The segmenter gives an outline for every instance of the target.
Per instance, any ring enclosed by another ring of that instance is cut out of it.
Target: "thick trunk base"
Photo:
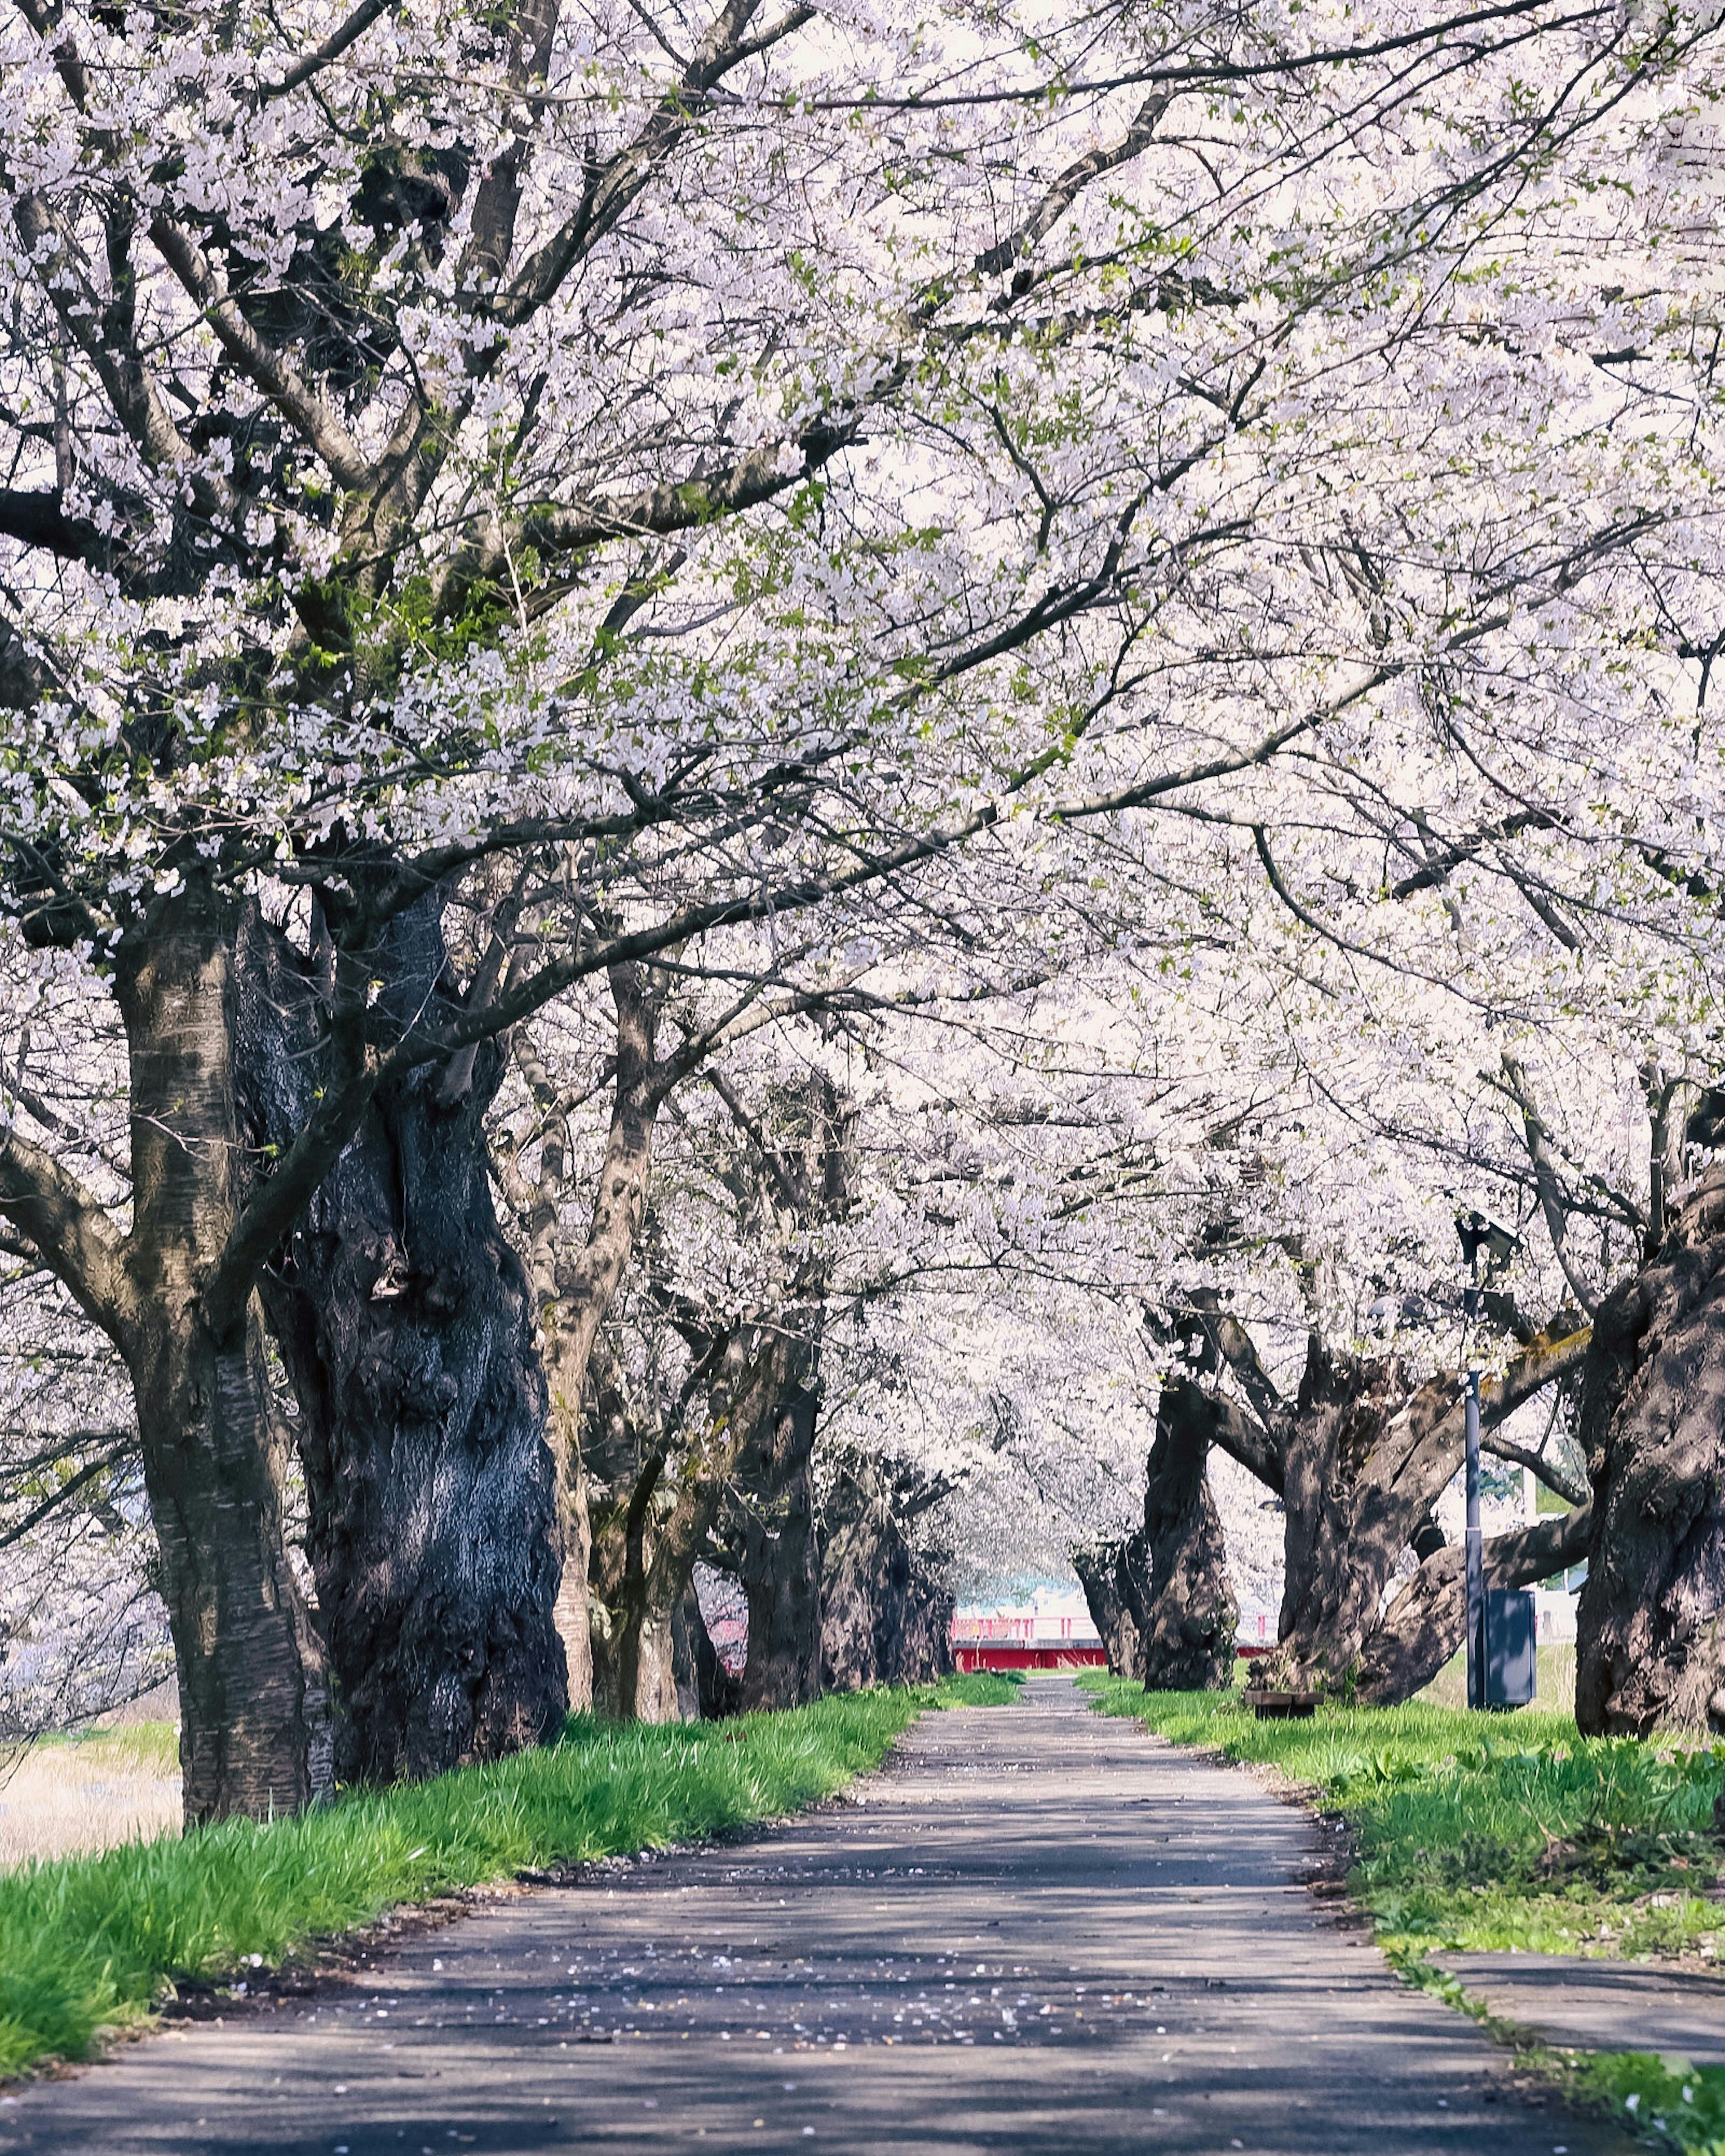
[[[463,1099],[442,1104],[436,1069],[413,1070],[378,1094],[353,1140],[312,1199],[266,1288],[265,1305],[301,1409],[297,1438],[308,1486],[310,1556],[341,1709],[336,1763],[343,1780],[377,1783],[423,1778],[540,1742],[559,1728],[567,1705],[564,1658],[553,1620],[560,1559],[554,1471],[543,1435],[547,1398],[533,1342],[533,1302],[522,1267],[501,1234],[491,1202],[484,1116],[500,1073],[498,1051],[485,1048]],[[306,969],[259,927],[251,937],[246,1039],[252,1120],[264,1140],[281,1143],[301,1117],[319,1066]],[[438,993],[445,961],[434,902],[394,923],[376,959],[386,987],[379,1007],[419,1009]]]
[[[776,1711],[802,1705],[819,1697],[821,1687],[821,1595],[812,1464],[813,1420],[800,1444],[793,1437],[788,1416],[777,1419],[777,1438],[758,1501],[742,1509],[735,1543],[740,1559],[737,1569],[748,1604],[748,1648],[742,1682],[742,1712]]]
[[[117,1333],[134,1385],[148,1496],[161,1551],[161,1589],[169,1612],[179,1683],[185,1819],[192,1825],[238,1814],[263,1818],[292,1812],[332,1794],[330,1702],[323,1649],[294,1578],[284,1540],[275,1425],[257,1306],[250,1301],[226,1337],[213,1337],[203,1311],[203,1285],[226,1244],[243,1204],[240,1130],[234,1074],[235,910],[194,880],[155,915],[149,937],[123,946],[116,985],[130,1047],[134,1222],[127,1262],[136,1314]]]
[[[822,1558],[821,1673],[824,1690],[853,1691],[875,1686],[930,1682],[950,1672],[953,1666],[950,1637],[953,1602],[950,1591],[922,1565],[892,1515],[877,1504],[831,1532]]]
[[[608,1629],[595,1628],[593,1636],[593,1712],[607,1721],[665,1724],[685,1719],[676,1676],[673,1614],[668,1612],[614,1621]]]
[[[1122,1595],[1135,1620],[1140,1678],[1148,1690],[1191,1691],[1227,1688],[1233,1681],[1238,1609],[1227,1569],[1225,1546],[1206,1473],[1209,1443],[1210,1399],[1199,1388],[1176,1378],[1163,1384],[1156,1436],[1147,1462],[1142,1566],[1124,1560],[1116,1568]]]
[[[184,1357],[165,1347],[138,1389],[146,1484],[162,1553],[161,1587],[169,1613],[179,1691],[184,1816],[188,1826],[234,1815],[262,1819],[291,1814],[334,1794],[331,1715],[324,1651],[294,1578],[285,1550],[269,1430],[270,1403],[260,1327],[254,1313],[239,1341],[222,1351],[201,1340]]]
[[[1584,1733],[1646,1736],[1660,1726],[1725,1731],[1725,1168],[1712,1168],[1679,1217],[1657,1257],[1600,1306],[1584,1382],[1582,1430],[1594,1491],[1589,1569],[1578,1609],[1577,1722]]]
[[[719,1720],[742,1712],[742,1683],[726,1667],[714,1646],[692,1578],[673,1615],[673,1669],[680,1714],[684,1721]]]

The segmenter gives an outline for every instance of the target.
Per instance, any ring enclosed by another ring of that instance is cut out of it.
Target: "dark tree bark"
[[[475,1052],[454,1100],[436,1065],[409,1071],[378,1090],[352,1139],[316,1190],[265,1283],[264,1304],[300,1409],[297,1435],[309,1501],[308,1549],[339,1700],[336,1764],[342,1779],[371,1783],[420,1778],[539,1742],[559,1727],[567,1703],[564,1663],[552,1617],[561,1558],[553,1462],[545,1441],[546,1389],[533,1342],[533,1301],[522,1266],[501,1234],[491,1201],[484,1117],[501,1074],[501,1050],[489,1042]],[[304,1120],[321,1075],[311,966],[256,921],[247,939],[244,1043],[248,1103],[259,1142],[283,1147]],[[433,896],[392,922],[373,957],[383,1014],[403,1020],[449,993],[438,901]]]
[[[726,1667],[711,1640],[692,1577],[673,1614],[672,1627],[674,1677],[680,1720],[721,1720],[742,1712],[742,1683]]]
[[[195,869],[123,939],[116,954],[116,988],[131,1060],[131,1221],[126,1232],[59,1165],[9,1128],[0,1132],[0,1210],[39,1252],[125,1358],[135,1391],[142,1457],[176,1655],[186,1820],[290,1812],[331,1792],[330,1709],[323,1651],[295,1584],[282,1534],[276,1431],[251,1265],[234,1255],[243,1241],[247,1184],[233,1070],[234,908]]]
[[[842,1471],[828,1501],[821,1558],[821,1657],[823,1687],[829,1691],[854,1691],[875,1686],[929,1682],[952,1671],[951,1639],[953,1599],[947,1586],[913,1550],[905,1531],[904,1515],[924,1507],[929,1493],[916,1491],[896,1505],[897,1479],[883,1474],[870,1462],[858,1461]]]
[[[745,1460],[729,1509],[726,1540],[747,1600],[748,1650],[742,1681],[743,1712],[776,1710],[800,1705],[819,1697],[821,1672],[820,1577],[813,1466],[814,1423],[809,1417],[799,1435],[795,1418],[782,1406],[767,1422],[770,1431],[756,1457]]]
[[[590,1589],[593,1548],[589,1479],[581,1444],[595,1345],[626,1270],[645,1210],[655,1122],[663,1101],[686,1066],[677,1060],[655,1060],[655,1043],[660,998],[636,964],[624,963],[607,973],[617,1019],[612,1112],[585,1244],[573,1254],[567,1250],[558,1209],[568,1171],[563,1116],[551,1116],[543,1137],[538,1185],[526,1198],[529,1257],[549,1383],[548,1435],[556,1466],[561,1539],[564,1558],[556,1606],[556,1624],[564,1648],[571,1707],[585,1707],[594,1701],[594,1652]],[[527,1051],[521,1057],[524,1073],[537,1101],[554,1103],[557,1090]],[[614,1669],[604,1680],[614,1708],[618,1697]]]
[[[1392,1705],[1410,1698],[1430,1681],[1466,1642],[1466,1553],[1460,1545],[1445,1545],[1427,1557],[1367,1639],[1356,1669],[1355,1697],[1370,1703]],[[1589,1509],[1584,1507],[1488,1540],[1483,1545],[1486,1587],[1512,1589],[1530,1587],[1574,1563],[1586,1553],[1590,1528]]]
[[[1134,1614],[1139,1637],[1139,1665],[1147,1690],[1224,1689],[1232,1684],[1239,1611],[1227,1570],[1225,1548],[1206,1471],[1216,1404],[1214,1397],[1189,1380],[1171,1378],[1162,1388],[1157,1433],[1147,1467],[1143,1548],[1148,1592]],[[1129,1568],[1122,1572],[1121,1586],[1130,1594],[1133,1576]]]
[[[593,1701],[595,1710],[609,1719],[665,1722],[680,1718],[674,1653],[673,1616],[691,1583],[694,1562],[707,1544],[741,1455],[753,1442],[783,1390],[790,1347],[781,1328],[749,1326],[714,1334],[697,1362],[670,1428],[644,1435],[634,1427],[619,1387],[601,1382],[590,1428]],[[706,1395],[706,1436],[683,1446],[672,1476],[673,1443],[698,1391]]]
[[[1577,1722],[1584,1732],[1645,1735],[1661,1725],[1725,1730],[1725,1168],[1713,1166],[1671,1224],[1663,1246],[1638,1275],[1614,1291],[1599,1308],[1583,1388],[1581,1432],[1594,1491],[1589,1568],[1578,1611]]]
[[[1128,1538],[1074,1549],[1070,1558],[1102,1645],[1111,1675],[1142,1681],[1142,1653],[1137,1622],[1122,1584],[1121,1570],[1133,1544],[1142,1561],[1142,1538],[1141,1532]]]
[[[1346,1691],[1357,1682],[1363,1657],[1383,1618],[1385,1594],[1402,1553],[1421,1532],[1435,1502],[1461,1466],[1465,1417],[1458,1380],[1443,1374],[1414,1386],[1394,1358],[1366,1359],[1327,1351],[1314,1336],[1296,1400],[1288,1404],[1276,1395],[1241,1328],[1225,1315],[1204,1311],[1194,1318],[1207,1339],[1212,1369],[1230,1368],[1240,1381],[1246,1404],[1209,1394],[1212,1438],[1283,1498],[1286,1515],[1285,1589],[1276,1652],[1260,1666],[1266,1683]],[[1581,1368],[1590,1335],[1584,1329],[1527,1340],[1501,1378],[1485,1380],[1481,1388],[1481,1424],[1487,1430],[1544,1386]]]

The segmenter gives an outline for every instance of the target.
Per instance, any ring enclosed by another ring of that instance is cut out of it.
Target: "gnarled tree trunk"
[[[339,1700],[336,1766],[344,1780],[384,1782],[427,1776],[540,1741],[559,1727],[567,1703],[563,1661],[552,1618],[560,1558],[554,1466],[545,1441],[546,1390],[534,1345],[532,1301],[524,1270],[501,1233],[491,1202],[485,1115],[501,1075],[501,1051],[489,1042],[475,1053],[455,1099],[434,1065],[395,1077],[375,1095],[357,1132],[314,1194],[265,1283],[264,1302],[300,1408],[297,1436],[309,1492],[308,1548]],[[305,1116],[321,1073],[310,968],[259,923],[248,939],[247,1093],[259,1140],[284,1146]],[[439,902],[434,895],[390,924],[375,955],[382,1014],[405,1019],[447,992]]]
[[[1142,1680],[1142,1652],[1137,1623],[1122,1586],[1121,1570],[1134,1545],[1140,1560],[1143,1557],[1142,1530],[1131,1537],[1075,1548],[1070,1557],[1104,1650],[1109,1670],[1114,1676]]]
[[[1578,1609],[1577,1722],[1584,1732],[1645,1735],[1661,1724],[1725,1730],[1725,1167],[1713,1166],[1676,1219],[1658,1255],[1600,1306],[1584,1383],[1581,1428],[1594,1492],[1588,1570]]]
[[[1287,1404],[1276,1396],[1241,1328],[1223,1312],[1200,1311],[1194,1317],[1210,1349],[1210,1368],[1230,1368],[1240,1380],[1245,1403],[1206,1394],[1212,1439],[1284,1499],[1286,1573],[1276,1652],[1259,1666],[1266,1682],[1342,1691],[1356,1684],[1403,1551],[1421,1535],[1433,1505],[1462,1461],[1465,1414],[1457,1379],[1441,1374],[1414,1387],[1395,1358],[1363,1359],[1327,1350],[1314,1335],[1296,1400]],[[1481,1425],[1490,1429],[1542,1388],[1581,1368],[1589,1337],[1585,1328],[1527,1341],[1503,1374],[1481,1385]]]
[[[828,1501],[821,1556],[821,1675],[825,1691],[853,1691],[875,1686],[928,1682],[950,1672],[953,1666],[951,1638],[953,1599],[950,1590],[911,1548],[894,1501],[895,1483],[869,1462],[857,1462],[841,1473]],[[916,1507],[922,1493],[915,1494],[903,1509]]]
[[[675,1499],[663,1481],[666,1455],[657,1451],[616,1502],[597,1514],[593,1544],[593,1609],[599,1620],[592,1629],[593,1706],[607,1720],[661,1723],[681,1719],[674,1654],[674,1618],[677,1605],[691,1584],[692,1551],[687,1566],[676,1566],[662,1546]]]
[[[1384,1594],[1399,1558],[1456,1464],[1450,1450],[1430,1455],[1425,1473],[1407,1473],[1455,1395],[1453,1382],[1443,1380],[1415,1390],[1397,1358],[1364,1359],[1328,1351],[1313,1337],[1296,1405],[1281,1440],[1281,1493],[1286,1510],[1286,1572],[1273,1680],[1338,1688],[1348,1681],[1366,1638],[1377,1625]]]
[[[554,1116],[544,1139],[538,1193],[531,1214],[529,1261],[536,1296],[549,1387],[549,1436],[555,1462],[564,1560],[554,1617],[564,1647],[571,1707],[583,1708],[596,1700],[595,1653],[606,1654],[608,1622],[600,1614],[601,1634],[596,1648],[590,1594],[593,1544],[589,1480],[583,1455],[582,1434],[595,1344],[628,1265],[645,1210],[654,1127],[660,1105],[681,1066],[655,1060],[655,996],[648,990],[639,967],[625,962],[608,969],[616,1017],[616,1059],[612,1113],[586,1241],[572,1255],[565,1254],[557,1204],[567,1171],[562,1116]],[[553,1101],[557,1088],[529,1058],[523,1062],[536,1098]],[[614,1666],[599,1681],[610,1703],[601,1711],[617,1712],[617,1674]],[[662,1689],[655,1676],[647,1686],[651,1702],[663,1705]]]
[[[619,1390],[611,1383],[601,1386],[591,1424],[595,1458],[592,1563],[593,1700],[597,1712],[612,1719],[662,1722],[680,1718],[673,1634],[674,1614],[691,1583],[694,1563],[706,1543],[742,1454],[758,1442],[761,1424],[784,1390],[790,1348],[782,1330],[747,1326],[716,1335],[696,1370],[706,1394],[707,1430],[690,1442],[673,1477],[668,1474],[672,1450],[663,1431],[645,1445],[637,1440]]]
[[[1206,1472],[1215,1404],[1213,1396],[1189,1381],[1171,1378],[1163,1384],[1155,1438],[1147,1466],[1143,1546],[1147,1590],[1133,1612],[1139,1639],[1139,1668],[1147,1690],[1220,1690],[1232,1684],[1239,1611],[1227,1569],[1225,1546]],[[1122,1590],[1131,1598],[1137,1582],[1127,1567],[1121,1573]]]
[[[744,1712],[779,1710],[806,1703],[820,1695],[820,1580],[813,1466],[814,1417],[797,1418],[782,1404],[766,1420],[758,1450],[744,1456],[721,1532],[727,1568],[737,1572],[749,1609],[747,1653],[741,1685]]]
[[[680,1717],[685,1721],[716,1720],[734,1715],[742,1710],[742,1684],[725,1666],[712,1641],[692,1576],[674,1612],[672,1622],[673,1667]]]

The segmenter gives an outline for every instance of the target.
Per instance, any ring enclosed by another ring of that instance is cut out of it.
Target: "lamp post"
[[[1456,1218],[1455,1225],[1470,1278],[1463,1294],[1464,1349],[1467,1360],[1465,1406],[1466,1695],[1469,1709],[1483,1709],[1487,1704],[1487,1630],[1481,1512],[1479,1372],[1474,1359],[1475,1330],[1480,1299],[1479,1258],[1482,1249],[1487,1253],[1487,1272],[1506,1261],[1517,1245],[1517,1237],[1476,1212]]]

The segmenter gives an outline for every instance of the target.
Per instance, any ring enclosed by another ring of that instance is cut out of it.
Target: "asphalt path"
[[[581,2147],[627,2156],[703,2142],[729,2150],[1054,2156],[1253,2152],[1253,2156],[1601,2156],[1625,2146],[1615,2134],[1518,2096],[1500,2054],[1465,2020],[1398,1982],[1346,1912],[1311,1891],[1323,1855],[1317,1828],[1248,1779],[1090,1712],[1066,1681],[1033,1680],[1019,1705],[927,1715],[854,1798],[731,1846],[683,1853],[519,1895],[402,1946],[367,1977],[269,2012],[170,2028],[83,2073],[0,2100],[0,2150],[129,2156],[525,2156]]]

